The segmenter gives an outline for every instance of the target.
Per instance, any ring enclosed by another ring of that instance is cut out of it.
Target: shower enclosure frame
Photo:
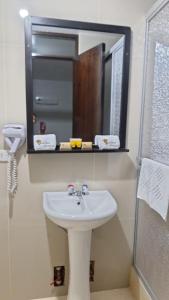
[[[137,161],[137,184],[138,186],[138,181],[141,164],[142,155],[143,135],[144,113],[145,102],[146,94],[146,85],[147,65],[148,49],[149,35],[148,37],[149,29],[149,25],[152,19],[169,3],[169,0],[157,0],[150,10],[149,11],[146,16],[145,23],[145,33],[144,44],[145,42],[144,51],[144,66],[143,70],[142,89],[142,98],[141,109],[140,124],[139,141],[139,145]],[[141,279],[147,291],[153,300],[159,300],[154,294],[147,281],[144,277],[144,276],[137,266],[136,260],[137,242],[137,235],[139,207],[139,200],[136,196],[135,218],[135,225],[134,242],[133,257],[133,261],[134,269]]]

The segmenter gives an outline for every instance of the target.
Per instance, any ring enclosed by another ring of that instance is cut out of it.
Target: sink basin
[[[110,219],[116,214],[117,210],[117,205],[115,200],[111,194],[107,191],[91,191],[88,195],[84,195],[80,200],[76,195],[71,196],[66,192],[44,192],[43,197],[43,205],[44,211],[50,220],[51,220],[58,225],[67,229],[86,230],[92,229],[102,225]]]
[[[45,213],[49,219],[58,225],[68,230],[69,250],[69,262],[70,266],[68,295],[67,300],[90,300],[90,286],[89,279],[90,253],[92,229],[96,228],[102,225],[112,218],[117,213],[117,205],[115,200],[111,194],[107,191],[92,191],[87,195],[79,196],[75,195],[71,196],[66,192],[43,192],[43,208]]]

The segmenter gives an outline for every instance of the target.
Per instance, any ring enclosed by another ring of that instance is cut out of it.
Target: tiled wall
[[[135,159],[137,154],[142,72],[144,24],[144,15],[152,1],[118,0],[68,0],[0,0],[0,128],[4,122],[25,122],[25,78],[23,21],[19,16],[18,12],[21,7],[28,8],[31,15],[45,16],[68,19],[125,25],[131,26],[133,31],[132,59],[131,70],[131,84],[129,102],[128,135],[128,146],[131,150],[129,154],[93,154],[73,155],[67,154],[61,155],[41,155],[29,156],[25,154],[25,149],[18,154],[19,168],[19,190],[14,200],[9,200],[6,191],[6,164],[0,164],[0,299],[7,300],[26,300],[65,294],[68,286],[56,290],[49,286],[52,277],[52,265],[66,265],[66,283],[68,278],[68,258],[67,235],[63,230],[53,224],[44,217],[42,206],[42,191],[63,190],[69,182],[87,180],[91,189],[109,189],[116,198],[119,206],[117,216],[107,224],[93,232],[92,247],[92,257],[96,262],[95,281],[92,285],[93,290],[111,289],[128,286],[129,271],[131,263],[134,226],[134,214],[136,179]],[[2,136],[0,140],[2,148]]]

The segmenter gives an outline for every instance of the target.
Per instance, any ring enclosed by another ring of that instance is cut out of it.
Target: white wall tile
[[[3,282],[3,286],[0,290],[0,297],[4,300],[30,300],[30,299],[64,294],[67,290],[67,276],[65,288],[51,289],[49,282],[52,276],[52,267],[56,264],[65,264],[68,269],[68,255],[67,238],[65,232],[45,218],[42,208],[42,191],[65,190],[67,184],[76,181],[82,182],[86,181],[91,189],[107,189],[111,191],[117,200],[119,208],[117,216],[104,226],[94,231],[92,245],[92,256],[96,261],[95,281],[91,288],[95,290],[127,286],[128,282],[128,275],[131,262],[134,225],[133,226],[135,198],[136,176],[135,158],[137,154],[141,87],[142,55],[139,50],[143,51],[142,24],[135,25],[142,17],[151,1],[115,0],[88,0],[84,1],[78,0],[47,0],[0,0],[0,104],[2,108],[0,112],[0,126],[5,122],[26,122],[25,79],[24,44],[24,23],[18,13],[20,8],[27,8],[31,15],[86,21],[99,22],[132,26],[134,39],[133,48],[129,107],[128,138],[128,145],[133,148],[129,154],[93,154],[73,155],[68,154],[58,155],[25,155],[26,147],[16,155],[19,162],[18,170],[19,176],[19,189],[12,206],[6,194],[6,166],[0,167],[0,175],[3,191],[0,197],[0,222],[2,226],[0,230],[0,244],[3,243],[2,251],[0,251],[0,264],[3,270],[0,274],[0,282]]]

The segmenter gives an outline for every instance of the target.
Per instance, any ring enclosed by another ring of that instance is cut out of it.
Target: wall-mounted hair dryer
[[[2,130],[3,136],[4,134],[5,141],[9,148],[9,153],[14,154],[15,154],[18,149],[24,144],[26,137],[26,131],[24,125],[20,124],[5,124]]]
[[[4,136],[5,141],[9,148],[9,152],[8,171],[8,192],[12,195],[16,192],[17,188],[17,164],[15,155],[18,149],[25,143],[26,137],[26,130],[23,124],[14,124],[10,123],[12,124],[7,124],[3,126],[2,132]]]

